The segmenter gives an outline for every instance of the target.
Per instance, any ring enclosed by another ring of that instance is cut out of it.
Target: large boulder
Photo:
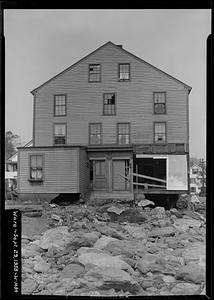
[[[168,294],[171,295],[171,294],[174,295],[193,295],[197,294],[198,289],[199,291],[200,286],[192,283],[177,283]]]
[[[94,248],[101,249],[102,249],[106,246],[107,246],[109,242],[116,241],[118,241],[118,239],[112,237],[106,236],[102,236],[102,237],[98,239],[94,245]]]
[[[25,282],[22,282],[22,294],[31,294],[35,291],[38,286],[38,284],[35,280],[31,279],[28,279],[28,278],[23,281]]]
[[[72,237],[70,240],[69,244],[69,248],[75,249],[75,250],[81,247],[89,247],[93,246],[93,245],[99,238],[101,234],[97,232],[86,233],[79,231],[80,232],[76,232],[72,233]]]
[[[199,220],[194,219],[183,216],[183,218],[182,219],[178,219],[174,220],[174,222],[173,227],[181,233],[187,232],[186,231],[190,228],[199,228],[201,225],[201,221]]]
[[[58,248],[62,250],[64,249],[66,245],[68,245],[70,241],[72,236],[70,232],[68,231],[68,227],[66,226],[58,226],[60,227],[53,228],[46,231],[42,237],[40,241],[40,245],[39,245],[42,249],[46,249],[47,250],[51,247],[53,247]]]
[[[78,261],[83,264],[85,265],[88,264],[92,264],[99,267],[103,268],[110,267],[126,270],[130,270],[131,269],[130,265],[129,265],[118,257],[115,257],[110,255],[106,253],[102,253],[86,252],[87,253],[83,253],[78,257]]]
[[[125,222],[141,224],[145,223],[145,222],[147,219],[147,214],[139,211],[139,209],[135,208],[131,208],[124,211],[119,215],[118,220],[120,222]]]
[[[190,264],[180,267],[176,273],[176,279],[184,280],[185,281],[189,281],[193,282],[197,284],[201,283],[205,281],[205,268],[202,267],[196,264],[190,263]]]
[[[135,294],[141,290],[141,288],[136,281],[134,281],[128,273],[120,269],[113,267],[95,267],[87,272],[85,277],[88,279],[91,284],[95,286],[99,289],[108,290],[112,288],[116,291],[121,291],[119,290],[128,291],[132,293]]]
[[[117,239],[121,239],[120,240],[127,238],[126,237],[124,234],[113,228],[104,224],[94,224],[94,228],[103,235],[112,237]]]
[[[125,225],[124,228],[132,237],[140,240],[142,239],[146,239],[146,234],[142,227],[141,226]]]
[[[201,259],[203,257],[205,257],[206,253],[205,249],[205,245],[201,243],[195,243],[193,244],[187,248],[182,252],[182,257],[187,261],[197,261]]]
[[[148,253],[144,255],[141,259],[137,261],[136,267],[141,273],[145,274],[149,272],[150,271],[150,267],[152,263],[153,264],[157,262],[157,259],[160,257],[157,255]]]
[[[52,264],[48,263],[42,259],[41,260],[35,261],[34,266],[34,270],[39,273],[46,273],[50,270],[51,266],[51,265]]]
[[[60,277],[63,278],[73,278],[83,273],[85,269],[84,265],[80,264],[81,263],[73,262],[75,263],[71,263],[64,268],[60,274]]]
[[[137,254],[142,254],[146,252],[146,246],[144,242],[132,240],[125,240],[121,241],[111,241],[102,249],[112,254],[113,255],[124,255],[128,257],[132,257]]]
[[[174,236],[176,232],[176,231],[173,227],[169,226],[168,227],[158,228],[153,230],[148,233],[148,236],[151,237],[163,237]]]

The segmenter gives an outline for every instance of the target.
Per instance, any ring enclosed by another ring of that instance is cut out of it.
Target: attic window
[[[89,82],[100,82],[101,80],[101,65],[99,64],[90,64],[89,67]]]
[[[119,64],[119,80],[122,81],[126,81],[130,80],[130,64],[128,63],[123,63]]]

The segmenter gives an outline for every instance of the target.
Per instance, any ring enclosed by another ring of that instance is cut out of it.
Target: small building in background
[[[15,185],[15,187],[17,183],[18,165],[18,150],[17,152],[7,159],[5,163],[5,180],[7,188],[10,188]],[[26,147],[32,147],[32,140],[23,146]]]
[[[190,192],[193,193],[199,194],[201,191],[203,189],[201,188],[206,186],[206,174],[203,174],[202,167],[196,164],[194,164],[194,165],[190,167]]]

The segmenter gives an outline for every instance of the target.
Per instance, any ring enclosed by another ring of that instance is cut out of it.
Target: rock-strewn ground
[[[122,295],[193,295],[205,293],[205,217],[198,213],[194,213],[190,211],[166,210],[162,207],[148,208],[123,206],[112,203],[97,207],[81,204],[62,207],[45,206],[41,217],[28,217],[23,214],[22,249],[22,294],[45,295],[109,296]]]

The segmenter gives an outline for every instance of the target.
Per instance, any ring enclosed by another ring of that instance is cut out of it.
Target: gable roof
[[[117,45],[109,41],[101,46],[78,61],[53,77],[48,80],[30,92],[33,94],[39,89],[43,87],[43,86],[47,84],[51,81],[55,79],[59,76],[68,71],[84,60],[88,58],[91,55],[95,53],[103,48],[108,45],[111,45],[116,48],[122,52],[126,52],[125,53],[146,64],[156,70],[167,76],[181,84],[182,84],[187,88],[189,93],[190,93],[191,89],[193,88],[184,83],[176,78],[161,70],[147,62],[135,55],[126,50],[121,46],[123,45]]]

